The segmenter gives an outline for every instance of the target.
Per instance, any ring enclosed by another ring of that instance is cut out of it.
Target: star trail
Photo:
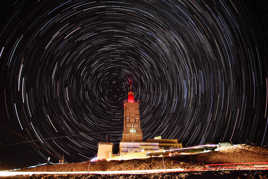
[[[27,12],[18,9],[1,31],[0,61],[2,77],[1,102],[6,118],[1,120],[8,122],[21,137],[21,141],[12,142],[5,139],[2,144],[14,146],[24,143],[32,146],[37,153],[44,158],[51,156],[57,159],[64,155],[69,162],[88,159],[96,154],[98,141],[120,142],[122,136],[123,124],[123,102],[127,97],[129,77],[133,80],[134,98],[140,102],[141,125],[145,139],[161,135],[164,138],[177,138],[186,146],[197,144],[214,143],[228,141],[235,143],[253,143],[264,145],[268,135],[265,127],[267,123],[263,112],[265,100],[265,79],[263,75],[262,60],[254,34],[246,18],[244,6],[234,0],[226,1],[150,0],[116,0],[88,1],[82,0],[40,1],[35,3]]]

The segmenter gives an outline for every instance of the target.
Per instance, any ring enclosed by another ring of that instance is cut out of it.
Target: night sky
[[[176,138],[186,146],[209,143],[228,142],[268,146],[268,119],[265,113],[268,70],[268,52],[267,48],[268,36],[268,7],[261,1],[256,2],[240,0],[220,1],[210,0],[199,1],[179,0],[104,0],[98,1],[76,0],[20,0],[5,3],[1,2],[0,69],[0,165],[25,166],[45,161],[49,156],[56,162],[63,154],[68,162],[89,160],[96,154],[98,141],[120,142],[123,128],[123,103],[129,89],[128,79],[132,79],[135,98],[140,102],[141,124],[145,140],[160,135],[164,138]]]

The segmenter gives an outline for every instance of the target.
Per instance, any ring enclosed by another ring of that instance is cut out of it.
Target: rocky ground
[[[261,162],[268,162],[268,149],[260,147],[245,145],[237,145],[233,146],[220,147],[217,151],[192,155],[182,155],[179,153],[173,153],[173,157],[158,157],[146,159],[141,159],[122,161],[107,161],[89,162],[89,161],[77,163],[71,163],[51,165],[47,165],[34,168],[26,168],[22,171],[109,171],[132,170],[140,170],[163,169],[173,169],[177,168],[188,169],[188,170],[192,169],[197,170],[202,169],[206,166],[210,164],[222,163]],[[173,173],[142,175],[106,175],[105,178],[184,178],[201,177],[208,176],[205,178],[209,178],[211,174],[214,178],[238,178],[236,177],[242,178],[246,177],[253,178],[268,178],[267,171],[222,171],[220,172],[215,171],[211,172],[199,172],[177,173]],[[104,176],[98,175],[80,175],[70,176],[57,176],[60,178],[99,178]],[[30,176],[36,178],[41,178],[58,177],[56,176],[45,175],[41,176]]]
[[[218,151],[214,151],[195,155],[182,155],[174,153],[173,157],[160,157],[145,159],[141,159],[122,161],[107,161],[89,162],[89,161],[78,163],[71,163],[52,165],[47,165],[39,167],[27,169],[24,169],[24,171],[107,171],[130,170],[141,170],[160,169],[167,168],[171,169],[176,168],[182,168],[186,169],[189,168],[193,168],[197,169],[199,168],[203,168],[205,164],[221,163],[256,162],[268,162],[268,149],[260,147],[245,145],[237,145],[233,146],[221,147]]]
[[[268,175],[267,172],[261,171],[221,171],[219,172],[203,172],[181,173],[172,173],[158,174],[134,175],[104,175],[106,176],[100,175],[63,175],[65,176],[59,175],[61,176],[53,175],[45,175],[39,176],[41,175],[25,176],[20,176],[19,179],[98,179],[102,178],[109,179],[268,179]],[[8,177],[8,179],[16,179],[19,177]]]

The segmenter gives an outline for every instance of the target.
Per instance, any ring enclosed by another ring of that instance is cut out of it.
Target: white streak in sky
[[[14,106],[17,119],[22,130],[23,130],[22,124],[21,124],[18,113],[16,105],[16,103],[14,103]]]

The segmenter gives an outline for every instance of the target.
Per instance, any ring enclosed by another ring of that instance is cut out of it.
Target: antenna
[[[132,90],[132,88],[133,82],[131,78],[128,78],[129,86],[131,92]]]

